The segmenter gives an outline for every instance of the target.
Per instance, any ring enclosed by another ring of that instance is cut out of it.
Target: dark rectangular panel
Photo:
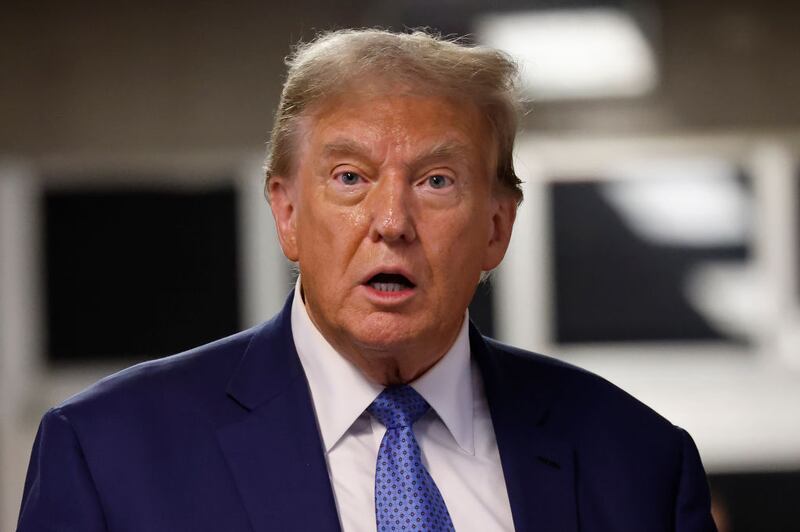
[[[492,295],[493,287],[490,280],[485,282],[480,283],[469,306],[470,319],[484,335],[492,337],[495,335],[494,324],[494,307]]]
[[[47,323],[47,358],[53,362],[123,358],[140,358],[167,355],[234,333],[240,324],[237,266],[236,203],[233,187],[222,187],[210,190],[172,191],[141,189],[84,189],[49,191],[44,195]]]
[[[781,472],[760,472],[734,473],[710,475],[710,484],[712,491],[712,498],[720,532],[784,532],[797,530],[800,522],[800,471],[785,471]]]
[[[750,255],[750,244],[747,240],[737,241],[728,236],[716,243],[707,235],[686,235],[686,242],[681,242],[680,227],[671,228],[653,221],[647,228],[635,227],[636,216],[643,217],[642,210],[624,213],[610,198],[605,180],[587,180],[552,183],[549,188],[554,313],[553,334],[557,342],[694,341],[723,341],[746,343],[745,335],[722,328],[687,295],[698,287],[691,284],[692,276],[702,267],[723,265],[744,266]],[[721,288],[736,290],[734,283]],[[725,226],[714,230],[725,232]]]

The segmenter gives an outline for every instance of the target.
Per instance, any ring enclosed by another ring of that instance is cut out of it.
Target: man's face
[[[289,259],[299,263],[306,306],[314,323],[338,350],[370,351],[375,356],[395,356],[411,350],[429,351],[428,356],[441,355],[454,340],[482,271],[498,266],[509,242],[516,204],[512,198],[493,190],[495,151],[490,130],[475,106],[440,97],[402,93],[394,94],[357,94],[331,101],[303,123],[298,135],[294,176],[274,176],[270,183],[270,198],[283,250]]]

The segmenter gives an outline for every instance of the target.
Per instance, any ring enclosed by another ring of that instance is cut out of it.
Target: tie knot
[[[426,412],[430,407],[423,397],[411,387],[407,385],[388,387],[374,400],[367,410],[388,429],[405,427],[409,427]]]

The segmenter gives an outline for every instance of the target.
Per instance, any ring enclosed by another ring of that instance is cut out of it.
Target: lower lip
[[[401,303],[413,297],[416,292],[414,288],[407,288],[397,291],[381,291],[376,289],[369,285],[362,285],[366,292],[369,299],[383,303]]]

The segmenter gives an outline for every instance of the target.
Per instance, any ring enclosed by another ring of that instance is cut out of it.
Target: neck
[[[360,370],[371,381],[386,386],[410,383],[421,376],[442,359],[456,341],[461,328],[461,323],[450,335],[441,335],[434,339],[421,339],[399,346],[373,346],[360,344],[341,337],[331,331],[325,331],[314,321],[313,316],[309,313],[312,322],[337,352]]]
[[[440,331],[425,338],[418,338],[403,342],[402,345],[369,345],[357,342],[345,334],[335,330],[329,330],[318,320],[307,303],[303,302],[306,313],[312,324],[335,350],[358,369],[371,381],[384,386],[407,384],[419,378],[443,358],[456,341],[463,325],[463,317],[458,326],[447,331]]]
[[[447,349],[438,351],[428,356],[415,357],[410,353],[402,353],[372,350],[368,349],[354,350],[342,349],[334,345],[339,353],[358,368],[368,379],[384,386],[407,384],[419,378],[438,362],[446,353]]]

